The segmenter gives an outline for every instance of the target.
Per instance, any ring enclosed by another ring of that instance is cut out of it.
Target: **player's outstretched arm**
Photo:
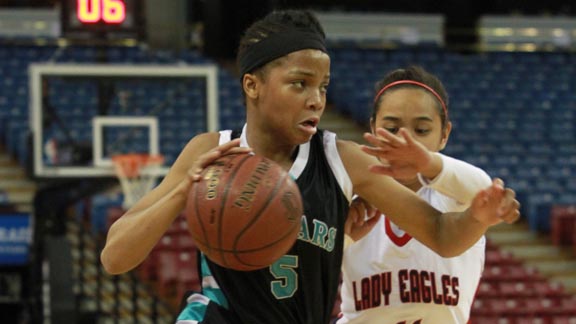
[[[382,128],[375,129],[376,135],[367,133],[363,137],[373,146],[362,146],[362,151],[388,163],[380,165],[375,165],[370,168],[373,173],[388,175],[399,179],[416,177],[418,173],[421,178],[429,187],[450,197],[461,203],[463,208],[467,208],[477,192],[490,186],[491,180],[488,174],[483,170],[466,162],[444,155],[438,152],[431,152],[422,144],[415,140],[405,128],[401,128],[396,135]]]
[[[191,140],[183,150],[171,168],[169,172],[159,185],[142,198],[111,226],[108,232],[105,246],[101,254],[101,261],[106,271],[112,274],[120,274],[131,270],[143,261],[184,208],[190,186],[193,182],[199,180],[199,175],[202,169],[221,156],[227,154],[247,152],[251,150],[244,148],[238,148],[239,140],[235,140],[223,145],[218,146],[219,133],[205,133],[197,136]]]
[[[375,174],[369,171],[370,166],[380,164],[377,160],[362,151],[359,145],[345,141],[338,141],[338,150],[351,179],[356,193],[381,211],[397,225],[422,243],[426,245],[440,255],[446,257],[456,256],[462,253],[475,244],[490,226],[503,221],[511,222],[516,220],[519,215],[518,209],[519,205],[514,196],[514,192],[509,189],[504,189],[501,182],[494,183],[488,188],[479,192],[473,202],[471,207],[464,212],[458,213],[442,213],[432,207],[413,192],[388,176]]]

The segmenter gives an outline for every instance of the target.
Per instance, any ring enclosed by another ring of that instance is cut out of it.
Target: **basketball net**
[[[124,199],[122,207],[127,210],[131,207],[148,192],[154,187],[158,174],[158,170],[164,161],[163,155],[155,155],[131,153],[113,156],[112,161],[124,195]]]

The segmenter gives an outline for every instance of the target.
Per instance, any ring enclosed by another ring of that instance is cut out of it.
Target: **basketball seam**
[[[229,177],[223,192],[221,205],[218,223],[217,240],[222,263],[223,263],[223,266],[227,267],[228,263],[223,251],[222,246],[222,221],[224,212],[226,208],[226,202],[228,197],[228,193],[231,186],[236,176],[240,170],[242,165],[252,156],[247,154],[242,160],[240,160]]]
[[[207,248],[207,252],[213,249],[211,245],[209,244],[206,229],[203,222],[202,223],[202,219],[200,216],[199,208],[199,204],[198,200],[199,196],[197,192],[198,182],[195,182],[193,187],[195,203],[194,202],[195,208],[195,215],[197,219],[197,223],[200,224],[202,235],[203,233],[204,242],[196,242],[202,244]]]
[[[246,232],[254,223],[256,223],[271,202],[276,196],[281,187],[290,175],[286,172],[285,176],[278,181],[275,186],[272,194],[268,195],[268,198],[258,212],[252,219],[236,236],[234,241],[232,253],[238,262],[244,265],[251,266],[262,266],[259,265],[248,263],[240,259],[237,254],[238,250],[236,248],[240,239],[245,231]],[[280,238],[276,240],[265,245],[259,247],[255,249],[243,250],[242,253],[245,253],[251,251],[257,251],[265,249],[274,245],[281,241],[286,237],[292,233],[290,230],[289,232]],[[296,222],[294,226],[300,223]],[[291,230],[294,228],[292,227]]]

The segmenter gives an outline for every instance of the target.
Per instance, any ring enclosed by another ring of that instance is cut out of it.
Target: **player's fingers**
[[[240,142],[240,139],[236,139],[234,140],[219,146],[215,149],[218,151],[223,155],[236,154],[244,153],[248,153],[252,152],[252,149],[247,147],[241,147],[239,146]]]
[[[361,145],[360,148],[364,152],[377,157],[378,156],[382,154],[385,154],[390,151],[391,147],[390,145],[386,144],[382,144],[382,146],[378,147],[367,146],[365,145]]]
[[[492,187],[487,188],[479,191],[474,197],[474,198],[471,203],[472,207],[479,208],[483,206],[488,203],[489,197],[489,191],[490,191]]]
[[[405,142],[402,137],[400,137],[383,128],[377,128],[376,131],[377,135],[383,138],[384,139],[394,147],[398,147],[403,145],[406,143]]]
[[[367,212],[368,210],[368,205],[365,200],[361,199],[360,198],[360,203],[359,201],[361,213],[359,216],[358,222],[357,222],[359,226],[363,226],[365,224]]]
[[[389,141],[386,139],[380,136],[377,136],[373,134],[369,133],[364,133],[364,139],[369,143],[375,146],[380,147],[387,144],[390,145]]]
[[[374,215],[373,216],[366,220],[365,225],[366,226],[370,228],[374,227],[378,222],[381,216],[381,214],[379,213]]]
[[[235,139],[231,141],[221,145],[217,147],[202,155],[198,160],[201,167],[204,168],[220,157],[226,155],[235,154],[248,153],[252,152],[252,148],[243,147],[239,147],[240,139]]]
[[[368,146],[361,146],[361,150],[367,154],[372,156],[379,160],[381,163],[385,163],[390,159],[391,153],[387,151],[387,149],[376,148]]]
[[[506,214],[507,215],[514,212],[514,211],[519,209],[520,204],[519,203],[515,198],[515,192],[511,189],[507,188],[506,190],[505,188],[504,196],[501,201],[499,206],[498,213],[503,216],[500,217],[504,218]]]
[[[194,167],[189,169],[188,174],[189,178],[194,182],[200,181],[202,177],[201,173],[203,170],[203,168],[199,167]]]
[[[493,181],[493,185],[500,188],[504,189],[504,181],[500,178],[494,178]]]
[[[410,133],[406,128],[402,127],[403,128],[400,128],[398,135],[402,137],[407,145],[410,146],[415,144],[415,141]]]
[[[353,202],[352,206],[354,209],[354,222],[357,226],[361,226],[362,225],[364,221],[365,209],[364,209],[362,201],[358,198]]]
[[[240,140],[241,139],[237,138],[227,143],[221,145],[217,148],[223,155],[230,154],[243,153],[247,153],[252,152],[252,149],[248,147],[241,147],[240,144]]]
[[[207,166],[211,164],[216,160],[224,155],[235,153],[246,153],[251,151],[251,149],[237,147],[240,143],[238,138],[230,142],[219,146],[203,154],[198,158],[190,169],[189,168],[188,174],[192,181],[200,181],[202,172]]]
[[[250,153],[253,151],[252,148],[242,147],[234,147],[220,153],[223,155],[240,154],[245,154]]]
[[[515,198],[510,205],[510,208],[504,211],[504,213],[500,218],[505,222],[509,224],[511,224],[517,221],[520,217],[520,204]]]
[[[217,150],[221,152],[224,152],[234,147],[239,147],[240,143],[240,139],[238,138],[236,138],[215,148],[215,150]]]
[[[366,203],[366,206],[365,204],[367,218],[370,219],[376,216],[380,213],[377,208],[370,204]]]
[[[494,178],[491,186],[485,190],[487,194],[486,198],[486,202],[491,203],[499,203],[503,200],[505,190],[504,189],[504,184],[503,180],[499,178]]]
[[[195,164],[196,164],[196,169],[199,169],[197,168],[203,169],[210,164],[220,157],[222,156],[222,151],[218,150],[220,149],[216,149],[208,152],[207,152],[199,157]]]

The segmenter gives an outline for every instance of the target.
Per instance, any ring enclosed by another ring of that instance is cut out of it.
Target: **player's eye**
[[[303,88],[305,84],[306,83],[302,80],[296,80],[298,81],[293,81],[292,84],[293,85],[298,88]]]
[[[415,128],[415,133],[419,135],[426,135],[430,133],[431,131],[430,129],[418,128],[416,130]]]
[[[386,130],[394,134],[396,134],[399,130],[399,128],[397,127],[384,127]]]

